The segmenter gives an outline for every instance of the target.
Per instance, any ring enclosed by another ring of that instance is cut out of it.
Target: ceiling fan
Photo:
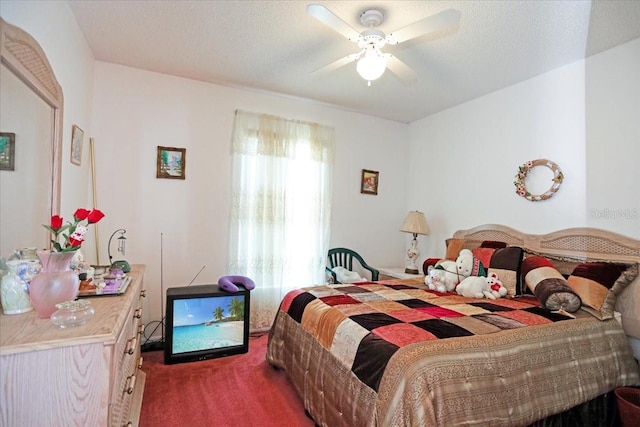
[[[356,69],[360,76],[367,81],[370,87],[372,81],[381,77],[387,68],[396,75],[404,82],[410,84],[416,81],[415,72],[408,66],[392,54],[382,52],[382,48],[386,45],[395,45],[427,33],[444,30],[457,25],[460,19],[461,12],[455,9],[449,9],[408,25],[387,35],[383,32],[374,28],[384,21],[384,13],[378,9],[365,9],[360,16],[360,23],[368,28],[360,33],[324,6],[317,4],[312,4],[307,7],[307,13],[358,45],[360,52],[348,55],[316,71],[312,74],[324,73],[335,70],[352,62],[357,61]]]

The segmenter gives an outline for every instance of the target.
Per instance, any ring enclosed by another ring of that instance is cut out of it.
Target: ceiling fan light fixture
[[[357,61],[356,69],[359,75],[364,79],[370,82],[381,77],[386,69],[386,61],[384,57],[374,52],[367,52]]]

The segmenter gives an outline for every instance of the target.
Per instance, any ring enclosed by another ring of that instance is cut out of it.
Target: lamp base
[[[417,269],[407,268],[405,270],[406,275],[407,274],[411,274],[418,275],[419,273],[419,271]]]

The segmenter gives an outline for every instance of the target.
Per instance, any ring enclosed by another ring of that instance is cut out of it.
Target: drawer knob
[[[140,319],[142,316],[142,308],[140,307],[135,310],[133,317],[137,319]]]
[[[144,290],[141,290],[140,295],[140,297],[145,298],[146,296],[146,289],[142,289]]]
[[[125,353],[132,355],[135,353],[138,339],[137,340],[137,335],[132,338],[128,340],[128,344]]]
[[[127,377],[127,383],[124,391],[128,394],[133,394],[135,387],[136,376],[135,374]]]

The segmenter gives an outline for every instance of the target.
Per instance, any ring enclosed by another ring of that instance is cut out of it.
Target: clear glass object
[[[84,324],[94,316],[95,311],[88,300],[78,300],[76,301],[69,301],[57,304],[56,305],[57,310],[51,316],[51,322],[62,328],[79,326]]]

